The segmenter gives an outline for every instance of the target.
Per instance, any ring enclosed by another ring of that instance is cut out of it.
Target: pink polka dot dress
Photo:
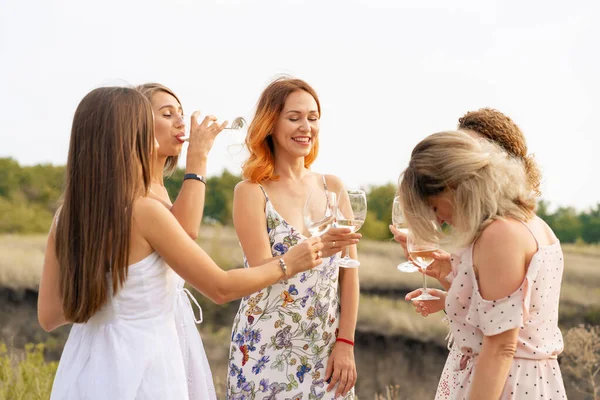
[[[452,348],[442,374],[435,399],[468,399],[484,336],[491,336],[519,327],[517,349],[500,399],[537,399],[550,400],[567,399],[557,357],[563,351],[563,340],[558,325],[558,309],[561,283],[564,265],[560,242],[549,245],[538,245],[538,251],[534,254],[523,282],[515,292],[504,298],[493,301],[483,299],[480,294],[472,263],[473,245],[452,259],[452,283],[446,299],[446,307],[453,340]]]

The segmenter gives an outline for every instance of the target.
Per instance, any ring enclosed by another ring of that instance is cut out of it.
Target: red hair
[[[272,134],[278,119],[290,94],[301,90],[310,94],[317,104],[319,119],[321,115],[321,109],[318,97],[314,89],[303,80],[284,77],[273,81],[262,93],[259,99],[255,116],[249,126],[245,144],[251,156],[242,164],[243,177],[255,183],[267,180],[275,180],[279,178],[274,172],[274,151]],[[304,158],[304,165],[307,169],[314,161],[318,154],[318,137],[315,137],[310,153]]]

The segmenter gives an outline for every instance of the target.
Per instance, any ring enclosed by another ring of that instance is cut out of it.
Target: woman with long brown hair
[[[41,326],[48,331],[69,323],[73,325],[61,357],[52,392],[51,399],[189,399],[183,359],[179,346],[174,314],[175,295],[175,272],[207,297],[219,304],[248,295],[291,275],[300,273],[321,264],[320,251],[322,245],[317,238],[308,240],[284,255],[253,269],[224,271],[193,241],[172,214],[155,199],[148,197],[152,176],[153,158],[156,154],[153,114],[149,101],[136,89],[111,87],[95,89],[85,96],[76,110],[72,127],[63,204],[54,221],[48,238],[38,300],[38,318]]]
[[[230,350],[227,390],[229,399],[258,398],[331,399],[335,397],[353,398],[353,387],[357,378],[353,349],[359,294],[358,274],[356,269],[339,269],[335,262],[338,251],[349,246],[351,256],[356,257],[355,245],[362,235],[350,233],[350,229],[332,228],[322,238],[324,263],[316,269],[261,290],[242,300],[234,322]],[[243,166],[244,181],[235,187],[233,214],[234,224],[245,255],[245,268],[250,269],[292,250],[310,237],[303,219],[303,210],[308,193],[340,193],[344,186],[336,176],[318,174],[309,169],[318,154],[321,107],[316,93],[310,85],[300,79],[282,78],[271,83],[260,96],[255,116],[249,127],[246,143],[250,156]]]
[[[146,83],[136,87],[150,101],[154,117],[154,134],[159,146],[154,159],[153,174],[148,195],[162,203],[174,216],[192,239],[197,238],[204,207],[206,188],[206,171],[208,155],[216,137],[226,126],[227,122],[217,123],[215,116],[207,116],[198,124],[199,111],[192,113],[190,120],[190,133],[187,147],[185,172],[182,187],[173,203],[165,186],[164,179],[172,174],[177,167],[177,162],[184,143],[183,136],[185,132],[185,119],[181,102],[177,95],[170,88],[158,83]],[[212,376],[202,341],[196,325],[202,322],[202,311],[190,291],[184,287],[185,281],[178,275],[174,282],[177,294],[174,312],[180,345],[184,361],[190,399],[215,398],[215,392]],[[197,320],[191,303],[198,305],[199,316]]]

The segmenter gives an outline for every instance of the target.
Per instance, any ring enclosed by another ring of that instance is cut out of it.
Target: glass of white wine
[[[364,223],[367,213],[367,203],[366,194],[363,190],[357,189],[350,189],[341,191],[338,197],[338,205],[336,208],[336,217],[334,226],[341,228],[349,228],[352,233],[358,231]],[[345,248],[342,252],[346,255],[338,261],[338,266],[345,268],[357,268],[360,264],[359,260],[352,259],[349,255],[349,248]]]
[[[423,291],[421,295],[412,299],[413,301],[422,300],[438,300],[439,298],[432,295],[427,292],[426,270],[435,260],[433,253],[439,249],[439,244],[436,242],[428,241],[416,237],[413,233],[409,231],[407,241],[407,246],[411,260],[418,265],[422,269],[423,279]]]
[[[305,224],[312,236],[320,236],[326,233],[331,227],[335,219],[335,215],[334,213],[336,202],[336,198],[335,193],[317,190],[310,192],[306,200],[303,212],[303,215]]]
[[[399,196],[396,196],[393,201],[392,216],[392,223],[395,228],[406,235],[408,235],[408,226],[405,219],[404,213],[402,209]],[[398,265],[397,269],[402,272],[409,273],[417,272],[418,268],[410,261],[406,261]]]

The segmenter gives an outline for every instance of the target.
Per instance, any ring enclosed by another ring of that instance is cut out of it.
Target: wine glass
[[[402,209],[399,196],[396,196],[393,201],[392,216],[392,223],[394,227],[406,235],[408,235],[408,226],[405,219],[404,213]],[[400,272],[411,273],[418,271],[418,269],[411,261],[407,261],[398,265],[397,268]]]
[[[334,212],[336,201],[335,194],[325,191],[317,190],[309,193],[304,206],[303,215],[305,224],[312,236],[320,236],[327,232],[331,227],[335,218]]]
[[[232,131],[237,131],[242,129],[247,125],[247,121],[242,117],[237,117],[233,119],[230,125],[225,127],[224,129],[228,129]],[[190,125],[185,124],[185,136],[180,139],[188,143],[190,134],[191,118],[190,120]],[[197,123],[200,124],[203,120],[198,117]],[[180,116],[183,120],[187,119],[187,116]]]
[[[336,209],[336,217],[334,226],[341,228],[349,228],[353,233],[359,230],[362,226],[366,218],[367,212],[367,201],[365,192],[359,189],[355,190],[350,189],[341,191],[338,197],[338,205]],[[352,259],[349,255],[349,248],[347,247],[342,251],[346,255],[338,261],[338,266],[346,268],[357,268],[360,264],[359,260]]]
[[[429,265],[431,265],[435,260],[433,253],[439,249],[439,244],[436,242],[418,238],[411,232],[408,231],[407,245],[410,257],[414,263],[421,267],[423,276],[423,291],[421,295],[412,299],[413,301],[422,300],[438,300],[439,298],[432,295],[427,292],[426,274],[425,271]]]

